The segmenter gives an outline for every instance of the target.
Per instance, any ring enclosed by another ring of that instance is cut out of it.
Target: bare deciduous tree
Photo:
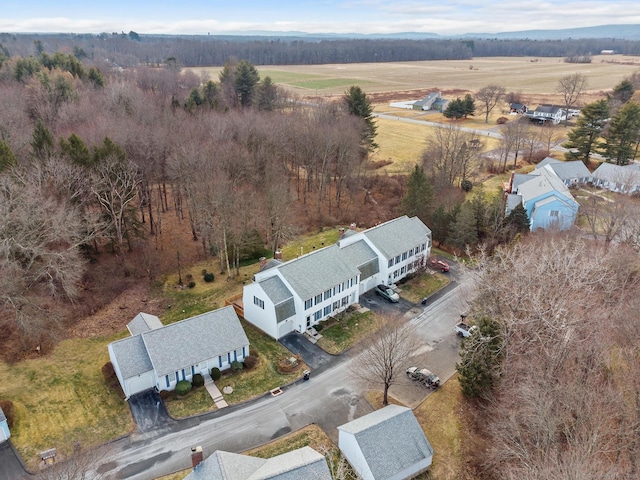
[[[560,80],[558,86],[558,92],[562,95],[565,109],[565,118],[564,125],[568,126],[569,110],[575,106],[587,86],[587,80],[586,76],[580,73],[575,73],[564,76]]]
[[[491,112],[502,99],[505,95],[506,90],[504,87],[492,84],[482,88],[477,93],[476,91],[475,99],[481,103],[482,107],[482,111],[485,115],[485,123],[488,123],[488,118]]]
[[[414,328],[399,318],[392,317],[379,319],[383,323],[382,327],[365,342],[363,350],[358,356],[358,361],[353,371],[356,376],[367,383],[383,387],[383,405],[388,405],[388,389],[396,383],[402,375],[407,359],[415,353],[419,346],[418,338]]]
[[[473,175],[479,164],[479,150],[470,146],[478,140],[475,134],[466,132],[456,125],[449,124],[433,130],[427,139],[427,146],[423,156],[425,170],[432,178],[437,191],[452,186],[458,186],[460,181]]]

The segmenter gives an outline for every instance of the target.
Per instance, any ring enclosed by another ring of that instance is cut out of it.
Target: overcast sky
[[[60,0],[0,0],[0,32],[58,32],[91,33],[133,31],[143,34],[159,33],[174,34],[213,34],[228,33],[241,34],[248,31],[298,31],[312,33],[370,33],[431,32],[440,34],[491,33],[537,29],[558,29],[613,24],[640,24],[640,0],[616,0],[581,1],[569,0],[351,0],[179,0]]]

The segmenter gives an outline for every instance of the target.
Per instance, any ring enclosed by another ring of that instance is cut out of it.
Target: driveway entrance
[[[131,396],[128,401],[132,414],[140,432],[147,432],[161,426],[168,425],[175,422],[169,415],[158,393],[153,390],[148,390]]]
[[[327,353],[316,345],[311,343],[303,334],[293,332],[281,338],[280,341],[288,350],[295,354],[300,354],[304,362],[313,369],[317,369],[323,366],[330,364],[333,360],[338,358]]]

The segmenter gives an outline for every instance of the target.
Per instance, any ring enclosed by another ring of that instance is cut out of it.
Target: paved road
[[[420,125],[441,128],[446,128],[452,125],[448,123],[441,123],[409,118],[401,117],[389,114],[379,113],[373,113],[372,116],[385,119],[394,120]],[[460,131],[471,133],[481,136],[485,136],[499,139],[503,137],[499,132],[493,131],[490,129],[476,129],[465,127],[459,127]]]
[[[151,431],[134,433],[103,448],[103,454],[92,477],[100,478],[147,480],[190,467],[190,448],[197,445],[203,446],[205,457],[218,449],[233,452],[241,452],[313,423],[317,423],[337,443],[337,426],[370,412],[371,408],[362,396],[366,388],[350,371],[357,366],[358,354],[346,354],[332,360],[330,367],[314,373],[309,381],[302,381],[284,389],[284,393],[277,397],[265,396],[250,402],[199,417],[176,422]],[[413,307],[407,314],[424,340],[423,346],[408,360],[423,363],[445,380],[453,374],[458,356],[458,342],[452,330],[460,312],[467,309],[469,279],[463,279],[452,270],[453,283],[435,299],[423,307]],[[404,377],[400,384],[392,388],[391,393],[409,405],[416,406],[429,392]]]

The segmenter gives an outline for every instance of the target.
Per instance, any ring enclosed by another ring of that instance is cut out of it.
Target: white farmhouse
[[[273,262],[254,276],[254,282],[243,288],[243,315],[245,319],[276,339],[295,331],[302,332],[359,301],[359,296],[381,283],[392,285],[422,265],[430,255],[431,245],[431,231],[419,218],[403,216],[361,232],[349,230],[333,245],[284,263]]]

